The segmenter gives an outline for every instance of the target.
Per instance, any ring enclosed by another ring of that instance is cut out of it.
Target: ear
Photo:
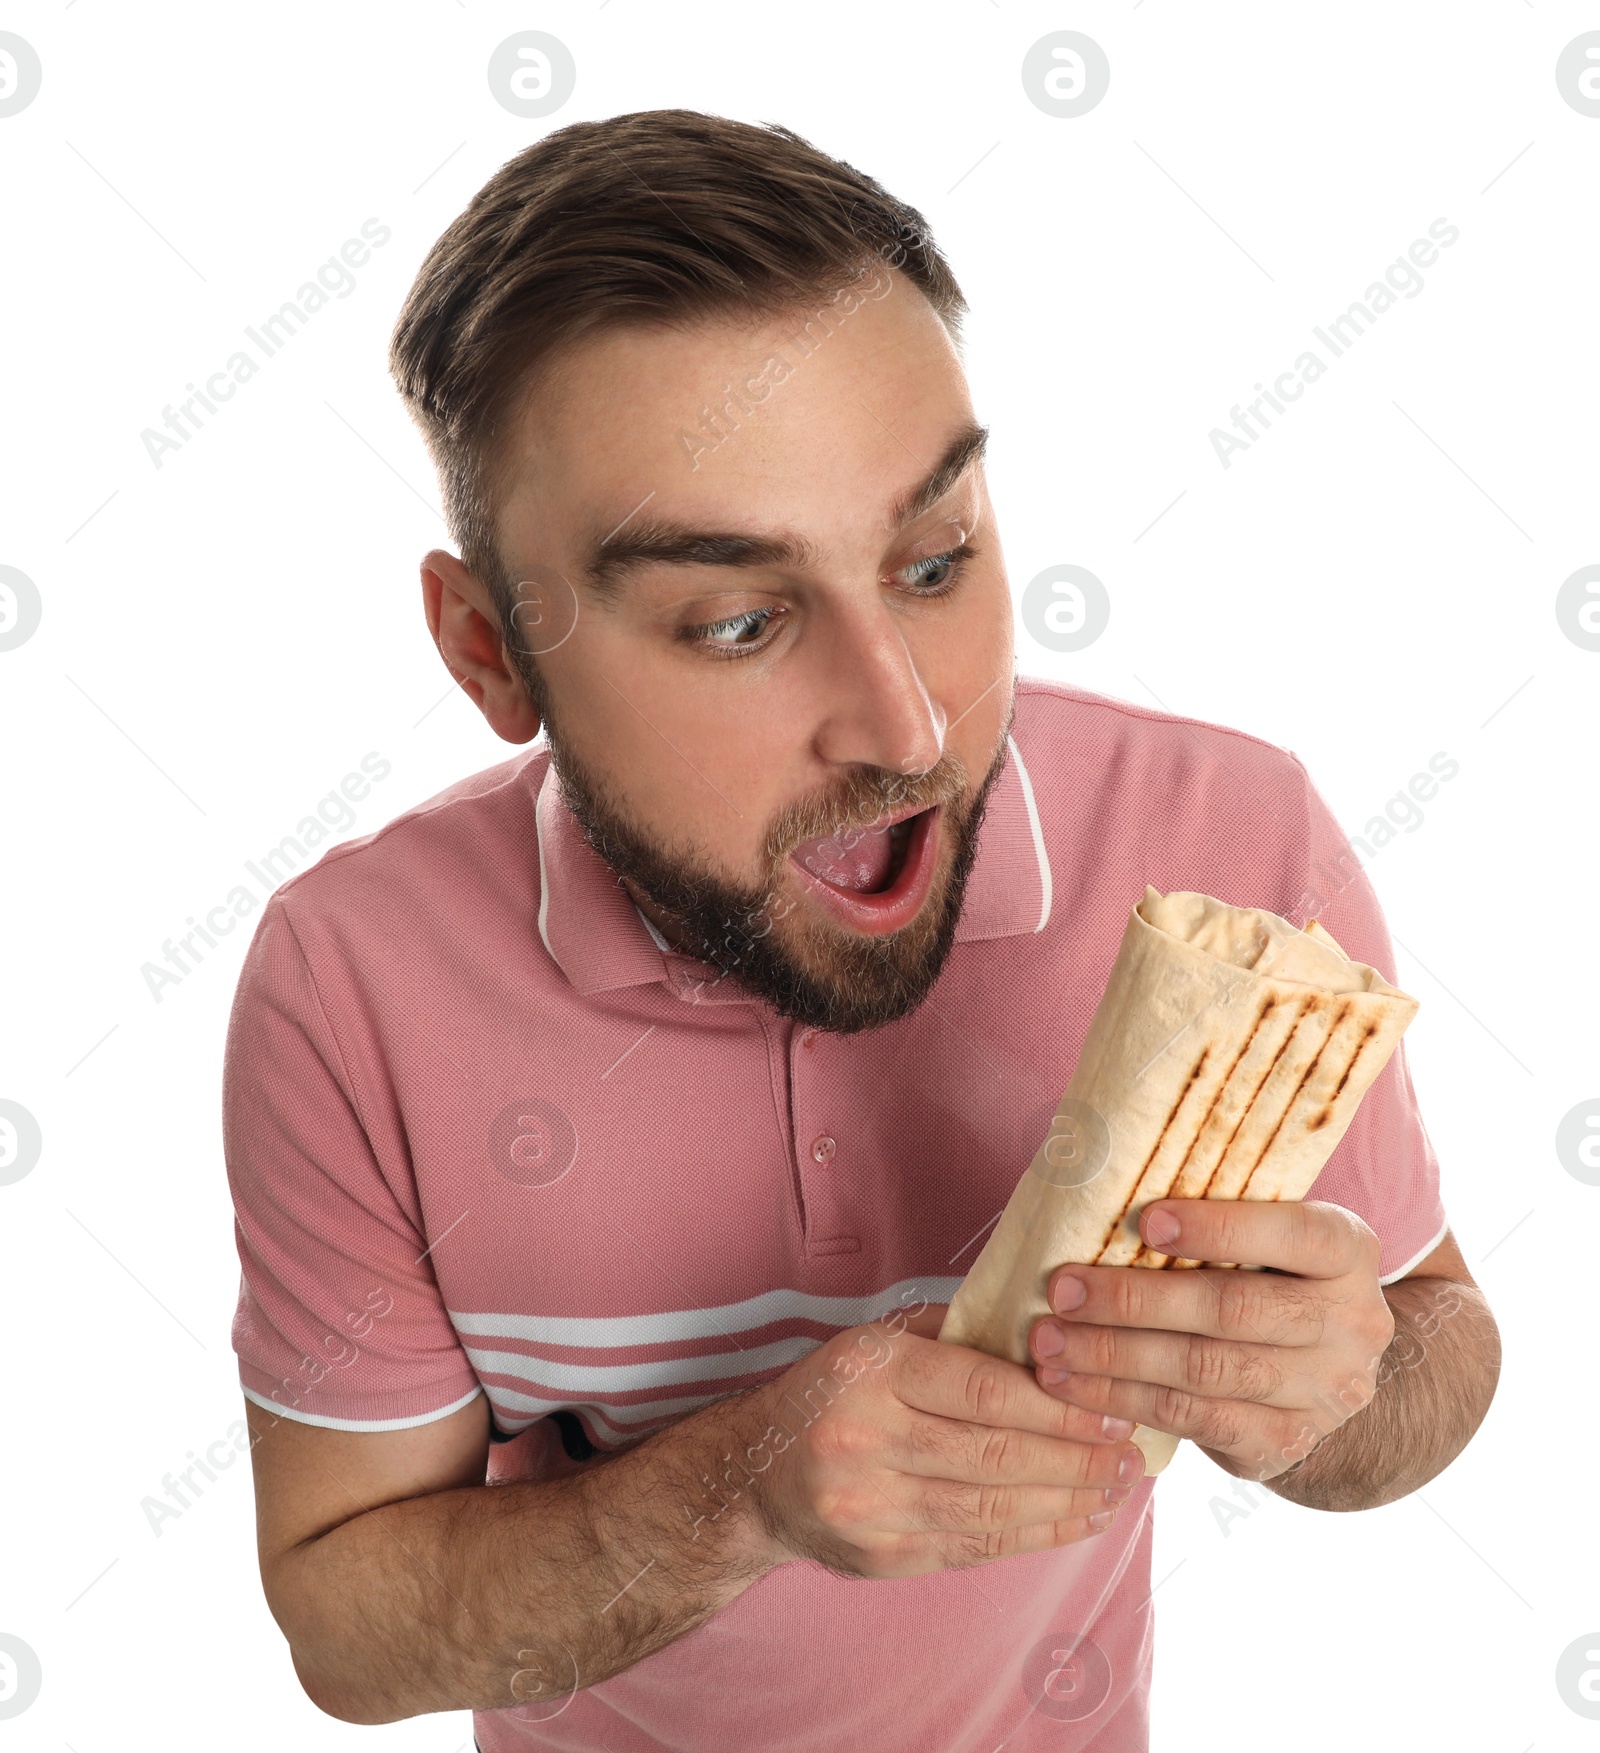
[[[541,723],[519,675],[509,663],[489,592],[457,557],[436,548],[424,557],[419,567],[428,629],[450,674],[474,702],[498,736],[511,743],[527,743],[537,734]]]

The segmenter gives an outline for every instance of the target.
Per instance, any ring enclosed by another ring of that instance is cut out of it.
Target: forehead
[[[708,320],[678,327],[631,327],[600,332],[563,353],[525,399],[513,437],[513,475],[503,508],[503,532],[513,547],[539,529],[542,541],[576,540],[605,520],[620,521],[646,500],[654,515],[805,524],[826,541],[830,527],[843,536],[882,514],[892,497],[930,472],[951,432],[972,410],[965,377],[949,333],[926,300],[903,276],[886,268],[858,283],[867,291],[851,309],[825,298],[762,321]]]

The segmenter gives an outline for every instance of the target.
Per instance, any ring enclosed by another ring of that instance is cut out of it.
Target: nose
[[[948,716],[928,690],[895,615],[881,599],[868,605],[838,606],[830,619],[829,636],[817,642],[819,669],[816,684],[823,703],[816,741],[817,755],[832,764],[869,764],[913,776],[934,767],[943,751]]]

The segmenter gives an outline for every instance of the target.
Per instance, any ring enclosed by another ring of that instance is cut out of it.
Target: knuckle
[[[953,1552],[958,1565],[964,1567],[980,1564],[1005,1554],[1007,1547],[1007,1533],[974,1531],[958,1536],[952,1544]]]
[[[1226,1374],[1225,1352],[1221,1346],[1203,1336],[1190,1334],[1184,1350],[1180,1371],[1185,1388],[1198,1395],[1213,1395],[1221,1391]]]
[[[1015,1501],[1014,1493],[1007,1487],[996,1485],[985,1485],[976,1487],[972,1498],[970,1523],[978,1529],[992,1531],[1003,1529],[1008,1524]]]
[[[812,1426],[809,1439],[812,1453],[819,1460],[825,1462],[853,1462],[865,1452],[864,1430],[853,1421],[838,1417],[823,1416]]]
[[[948,1457],[953,1446],[945,1427],[932,1418],[919,1418],[912,1419],[907,1431],[907,1449],[914,1462],[943,1461]]]
[[[1023,1434],[1010,1428],[1002,1427],[980,1435],[976,1440],[976,1459],[978,1471],[1002,1478],[1009,1478],[1021,1463],[1024,1444]]]
[[[851,1512],[855,1498],[850,1487],[842,1485],[823,1486],[813,1494],[811,1508],[813,1518],[823,1526],[836,1531],[849,1527],[855,1519]]]
[[[1393,1339],[1396,1331],[1396,1324],[1393,1312],[1388,1303],[1380,1294],[1368,1308],[1365,1326],[1365,1334],[1370,1350],[1379,1355],[1386,1350]]]
[[[1078,1345],[1082,1354],[1086,1373],[1104,1376],[1115,1375],[1118,1352],[1117,1332],[1111,1326],[1085,1325],[1074,1330],[1079,1334]]]
[[[1239,1446],[1244,1434],[1242,1417],[1234,1408],[1222,1403],[1213,1403],[1197,1409],[1195,1416],[1195,1440],[1203,1446],[1226,1450]]]
[[[1354,1213],[1346,1211],[1344,1215],[1351,1242],[1351,1250],[1355,1263],[1364,1268],[1370,1268],[1375,1276],[1381,1256],[1381,1242],[1372,1227]]]
[[[1161,1385],[1154,1390],[1151,1413],[1155,1428],[1188,1434],[1192,1430],[1194,1401],[1188,1393]]]
[[[1247,1336],[1275,1341],[1285,1334],[1310,1331],[1312,1344],[1319,1337],[1324,1320],[1324,1304],[1322,1298],[1299,1280],[1284,1275],[1251,1274],[1262,1281],[1257,1288],[1259,1313],[1264,1332],[1250,1332]]]
[[[894,1386],[905,1396],[920,1399],[925,1397],[955,1354],[951,1347],[939,1345],[936,1341],[922,1341],[914,1335],[903,1335],[894,1347],[891,1368],[885,1374],[891,1375]]]
[[[1008,1380],[992,1362],[982,1361],[971,1366],[964,1399],[978,1421],[985,1423],[1004,1414],[1010,1397]]]
[[[1134,1325],[1141,1311],[1144,1285],[1137,1274],[1131,1271],[1114,1271],[1104,1279],[1099,1288],[1109,1313],[1118,1325]]]

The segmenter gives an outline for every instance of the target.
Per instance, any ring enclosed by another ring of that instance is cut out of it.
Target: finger
[[[1133,1426],[1128,1420],[1110,1419],[1116,1437],[1105,1434],[1106,1417],[1072,1405],[1062,1405],[1064,1426],[1092,1434],[1066,1439],[911,1412],[895,1432],[884,1458],[903,1475],[981,1486],[1103,1487],[1129,1483],[1143,1476],[1142,1456],[1128,1440]]]
[[[965,1347],[903,1335],[895,1344],[888,1376],[895,1395],[909,1409],[969,1424],[1026,1432],[1059,1439],[1075,1437],[1082,1424],[1062,1402],[1042,1392],[1030,1368]],[[1120,1431],[1104,1430],[1114,1454],[1138,1453]]]
[[[1317,1344],[1323,1334],[1327,1307],[1324,1282],[1288,1274],[1207,1269],[1164,1271],[1132,1266],[1070,1266],[1057,1269],[1047,1287],[1051,1306],[1067,1322],[1188,1332],[1263,1344],[1306,1346]]]
[[[1140,1232],[1148,1247],[1174,1257],[1265,1267],[1313,1278],[1335,1278],[1369,1264],[1375,1271],[1380,1247],[1370,1227],[1346,1209],[1326,1202],[1164,1199],[1153,1203],[1140,1214]]]
[[[1035,1324],[1029,1335],[1030,1350],[1044,1368],[1125,1379],[1205,1397],[1288,1405],[1293,1384],[1282,1354],[1273,1347],[1217,1339],[1195,1333],[1152,1331],[1045,1320]]]
[[[1111,1526],[1119,1513],[1118,1508],[1108,1508],[1088,1517],[1013,1526],[988,1534],[975,1534],[961,1537],[929,1536],[945,1564],[963,1567],[991,1562],[996,1559],[1057,1549],[1098,1535]]]
[[[1007,1529],[1085,1519],[1117,1508],[1130,1497],[1133,1485],[1119,1486],[1114,1491],[1035,1486],[1020,1487],[971,1485],[945,1481],[923,1481],[914,1493],[895,1492],[915,1530],[937,1536],[995,1535]]]
[[[1084,1409],[1133,1419],[1149,1428],[1189,1439],[1204,1447],[1246,1456],[1257,1466],[1278,1462],[1275,1472],[1301,1456],[1321,1432],[1321,1426],[1302,1409],[1281,1409],[1227,1399],[1210,1399],[1151,1384],[1069,1372],[1061,1382],[1044,1387],[1048,1394],[1061,1396]]]

